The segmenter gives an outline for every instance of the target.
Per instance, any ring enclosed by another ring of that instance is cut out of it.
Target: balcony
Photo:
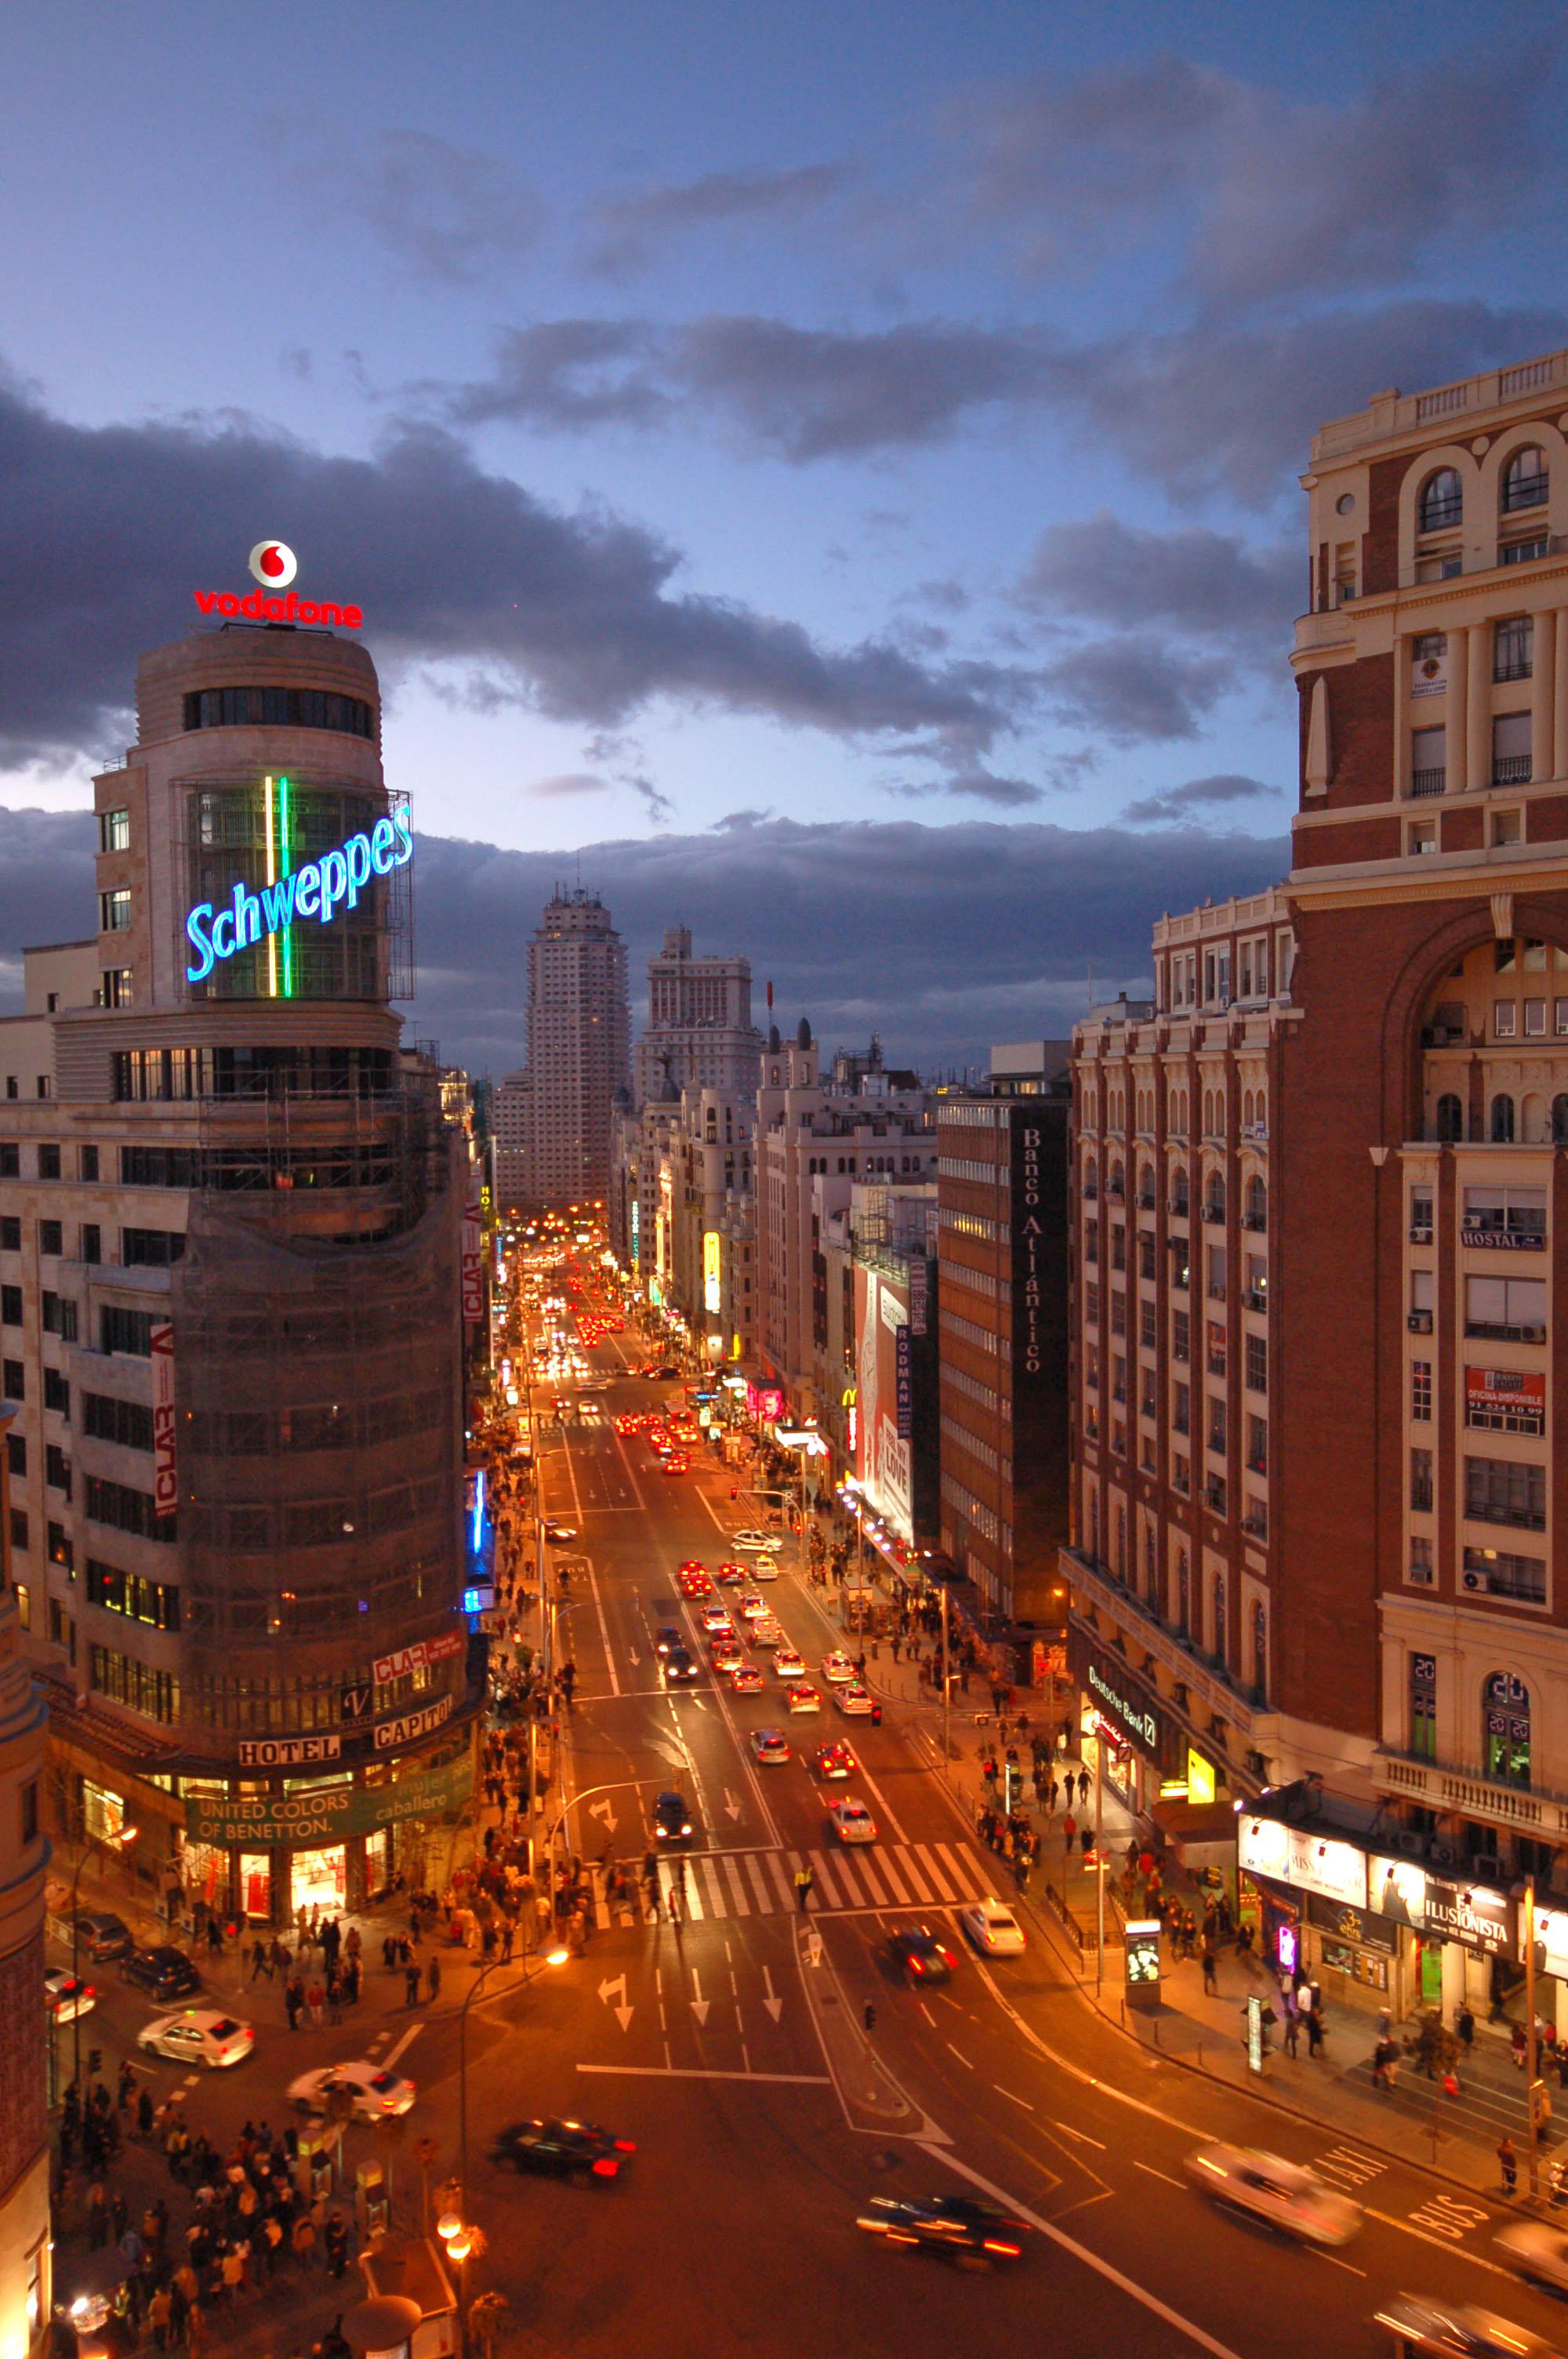
[[[1184,1195],[1173,1195],[1167,1201],[1167,1212],[1173,1218],[1188,1219],[1190,1212],[1190,1199]]]
[[[1479,1774],[1427,1761],[1394,1749],[1380,1748],[1373,1754],[1373,1777],[1384,1788],[1440,1814],[1457,1814],[1501,1827],[1510,1827],[1557,1843],[1568,1836],[1568,1799],[1548,1791],[1529,1790],[1497,1784]]]
[[[1098,1184],[1091,1180],[1085,1180],[1082,1189],[1083,1198],[1088,1201],[1098,1201],[1100,1193]]]
[[[1411,794],[1413,799],[1423,799],[1443,796],[1446,791],[1446,766],[1416,769],[1411,776]]]
[[[1135,1207],[1141,1210],[1155,1211],[1157,1201],[1155,1194],[1149,1190],[1139,1190],[1134,1199]]]
[[[1241,1301],[1246,1308],[1255,1312],[1266,1312],[1268,1306],[1268,1296],[1265,1288],[1249,1286],[1241,1289]]]
[[[1246,1536],[1262,1541],[1267,1538],[1267,1518],[1260,1516],[1249,1516],[1242,1518],[1240,1528]]]
[[[1242,1226],[1248,1231],[1260,1234],[1266,1232],[1267,1226],[1267,1212],[1249,1211],[1243,1214]]]
[[[1209,1512],[1223,1518],[1227,1513],[1227,1495],[1224,1484],[1211,1481],[1204,1484],[1203,1504]]]
[[[1202,1213],[1204,1223],[1223,1226],[1226,1219],[1226,1209],[1222,1201],[1211,1200],[1204,1203]]]
[[[1509,787],[1530,783],[1532,772],[1532,757],[1529,755],[1496,757],[1493,762],[1491,783],[1494,787]]]

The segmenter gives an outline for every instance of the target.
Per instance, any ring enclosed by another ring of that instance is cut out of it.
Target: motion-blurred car
[[[755,1527],[744,1527],[730,1535],[731,1545],[738,1549],[747,1552],[770,1552],[781,1549],[784,1544],[781,1537],[766,1533]]]
[[[772,1765],[783,1764],[790,1758],[791,1747],[781,1731],[773,1729],[762,1729],[752,1732],[751,1745],[753,1756],[759,1763]]]
[[[995,1956],[1022,1954],[1025,1947],[1025,1936],[1013,1911],[1005,1902],[992,1896],[960,1909],[958,1920],[961,1929],[979,1951]]]
[[[665,1687],[693,1684],[699,1677],[698,1666],[686,1647],[676,1647],[663,1658],[662,1672]]]
[[[750,1636],[753,1644],[762,1648],[771,1649],[785,1645],[784,1633],[781,1625],[773,1614],[765,1613],[750,1617]]]
[[[709,1651],[710,1665],[716,1673],[728,1676],[743,1666],[745,1658],[738,1641],[731,1636],[722,1636],[715,1640]]]
[[[652,1830],[655,1842],[663,1843],[678,1843],[689,1838],[694,1831],[688,1807],[681,1794],[668,1789],[655,1797],[652,1815]]]
[[[414,2082],[368,2060],[356,2060],[338,2065],[318,2068],[301,2075],[288,2084],[288,2100],[302,2112],[325,2114],[330,2100],[340,2091],[348,2094],[355,2116],[371,2119],[406,2114],[415,2104],[416,2089]]]
[[[750,1577],[745,1566],[735,1560],[723,1560],[718,1568],[717,1578],[720,1585],[729,1586],[741,1585]]]
[[[1270,2152],[1217,2144],[1195,2150],[1186,2158],[1185,2169],[1194,2184],[1218,2202],[1242,2212],[1303,2241],[1325,2245],[1342,2245],[1357,2234],[1364,2220],[1361,2208],[1307,2169]]]
[[[577,1527],[560,1522],[546,1522],[544,1527],[544,1536],[547,1543],[564,1545],[576,1540],[579,1536]]]
[[[74,1941],[71,1919],[49,1919],[49,1930],[82,1958],[96,1963],[123,1958],[134,1946],[134,1936],[123,1919],[110,1911],[84,1911],[76,1916]]]
[[[778,1579],[778,1566],[774,1557],[768,1554],[759,1555],[752,1568],[752,1578],[759,1582],[770,1582]]]
[[[137,2036],[137,2046],[144,2051],[215,2070],[232,2067],[247,2060],[254,2051],[254,2028],[219,2010],[185,2009],[153,2020]]]
[[[1388,2330],[1400,2359],[1562,2359],[1561,2348],[1493,2313],[1468,2304],[1444,2305],[1430,2298],[1406,2294],[1397,2297],[1376,2314],[1373,2322]]]
[[[813,1756],[814,1774],[822,1780],[836,1780],[847,1778],[855,1772],[857,1763],[850,1748],[841,1741],[833,1741],[819,1746]]]
[[[852,1683],[857,1677],[854,1664],[850,1658],[841,1650],[832,1650],[822,1658],[821,1673],[825,1680],[834,1687]]]
[[[771,1609],[764,1599],[754,1593],[748,1593],[740,1600],[738,1609],[741,1618],[749,1622],[771,1616]]]
[[[923,1983],[946,1981],[956,1969],[957,1959],[926,1925],[896,1929],[887,1939],[890,1957],[910,1981]]]
[[[806,1668],[804,1658],[796,1648],[787,1644],[779,1644],[774,1652],[773,1667],[775,1675],[781,1680],[791,1681],[805,1679]]]
[[[742,1696],[762,1692],[764,1683],[762,1674],[756,1666],[743,1662],[730,1676],[732,1691]]]
[[[524,2121],[500,2131],[492,2158],[521,2170],[532,2170],[585,2182],[589,2180],[614,2180],[635,2150],[634,2142],[620,2138],[600,2125],[557,2119]]]
[[[655,1651],[661,1658],[666,1658],[672,1650],[685,1644],[685,1633],[680,1625],[666,1623],[659,1625],[655,1634]]]
[[[1017,2260],[1022,2255],[1028,2224],[996,2205],[974,2197],[937,2196],[904,2199],[873,2196],[856,2225],[895,2245],[937,2251],[982,2264]]]
[[[684,1455],[673,1451],[665,1457],[662,1472],[665,1477],[676,1477],[684,1475],[688,1470],[690,1461]]]
[[[703,1608],[700,1616],[703,1627],[710,1635],[734,1636],[735,1626],[730,1613],[722,1604],[713,1603]]]
[[[814,1714],[820,1712],[822,1701],[821,1693],[816,1688],[802,1679],[792,1681],[785,1689],[786,1708],[791,1713]]]
[[[695,1571],[683,1571],[677,1577],[680,1593],[688,1599],[696,1599],[710,1595],[714,1586],[712,1580],[706,1571],[699,1569]]]
[[[871,1843],[877,1840],[878,1828],[867,1806],[858,1799],[846,1797],[831,1805],[827,1816],[830,1830],[841,1844],[853,1845]]]
[[[1496,2238],[1496,2247],[1506,2263],[1524,2277],[1561,2291],[1568,2291],[1568,2232],[1546,2221],[1520,2220],[1507,2226]]]
[[[158,1945],[148,1949],[134,1950],[123,1962],[121,1969],[123,1978],[167,2003],[178,1999],[200,1988],[200,1976],[191,1959],[182,1951],[170,1945]]]
[[[873,1700],[868,1689],[858,1680],[850,1683],[838,1686],[834,1690],[834,1701],[840,1712],[849,1716],[867,1716],[872,1712]]]
[[[97,2004],[97,1994],[92,1984],[65,1970],[47,1968],[44,1978],[47,2010],[57,2023],[68,2023],[92,2012]]]

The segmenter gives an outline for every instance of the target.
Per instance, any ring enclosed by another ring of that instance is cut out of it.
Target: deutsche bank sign
[[[297,919],[313,919],[325,925],[342,908],[351,909],[373,875],[384,875],[411,861],[413,847],[411,827],[406,811],[379,818],[373,827],[253,894],[242,882],[234,886],[232,905],[217,909],[206,901],[189,910],[184,928],[197,957],[187,969],[187,981],[198,984],[212,972],[215,964],[289,927]]]

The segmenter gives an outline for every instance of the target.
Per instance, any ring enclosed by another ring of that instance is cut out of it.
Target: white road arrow
[[[589,1814],[602,1820],[608,1833],[612,1835],[618,1823],[609,1799],[605,1797],[588,1805]]]
[[[609,2005],[611,1994],[619,1993],[619,2000],[613,2009],[622,2031],[627,2030],[634,2007],[625,2003],[626,1990],[626,1979],[623,1974],[612,1980],[606,1979],[600,1984],[598,1994],[602,2003]]]
[[[690,2000],[690,2006],[700,2026],[705,2026],[710,2003],[701,1996],[700,1979],[694,1970],[692,1979],[696,1995]]]
[[[637,1649],[633,1647],[628,1646],[628,1655],[631,1665],[634,1668],[639,1666],[641,1658]]]
[[[779,2021],[784,2002],[774,1992],[769,1969],[763,1966],[763,1977],[765,1996],[763,2003],[775,2024]]]
[[[741,1814],[742,1806],[741,1801],[726,1788],[724,1808],[733,1822]]]

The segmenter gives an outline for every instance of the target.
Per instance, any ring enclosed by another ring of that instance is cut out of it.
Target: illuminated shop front
[[[1068,1665],[1079,1690],[1078,1734],[1081,1758],[1092,1775],[1103,1775],[1107,1788],[1133,1814],[1151,1816],[1161,1792],[1177,1777],[1187,1751],[1185,1738],[1174,1721],[1117,1651],[1097,1647],[1076,1624],[1069,1633]]]

